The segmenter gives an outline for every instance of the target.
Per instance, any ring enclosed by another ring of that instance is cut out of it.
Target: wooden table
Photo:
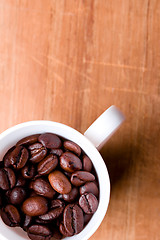
[[[104,147],[101,152],[107,165],[111,180],[111,199],[107,214],[98,230],[90,239],[95,240],[160,240],[160,119],[160,0],[154,0],[82,0],[33,0],[0,0],[0,132],[15,124],[30,120],[45,119],[61,122],[73,127],[83,133],[88,127],[105,109],[114,104],[120,108],[126,116],[126,121],[120,129]]]

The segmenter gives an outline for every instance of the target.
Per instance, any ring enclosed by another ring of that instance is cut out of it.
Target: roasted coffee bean
[[[79,156],[81,155],[81,148],[75,143],[71,141],[67,140],[65,141],[64,141],[63,145],[65,149],[74,153]]]
[[[27,199],[23,202],[22,209],[25,214],[31,216],[36,216],[44,214],[48,211],[48,206],[47,201],[44,197],[38,196],[34,196],[36,197],[31,197]]]
[[[73,172],[79,170],[83,169],[82,168],[82,164],[80,159],[74,154],[70,152],[65,152],[61,155],[60,160],[60,164],[61,168],[68,172]]]
[[[61,200],[52,200],[51,205],[51,210],[49,210],[46,214],[39,216],[39,220],[40,219],[47,221],[52,221],[59,217],[62,213],[64,209],[65,205],[64,204]]]
[[[78,233],[83,229],[84,221],[82,209],[76,204],[69,204],[65,207],[63,215],[63,221],[65,228],[69,234],[73,235]]]
[[[54,154],[58,156],[59,157],[63,154],[63,150],[61,149],[51,149],[50,152],[52,154]]]
[[[34,135],[28,136],[22,139],[17,142],[16,146],[23,145],[30,145],[36,143],[38,140],[38,136],[39,138],[40,134],[36,134]]]
[[[54,190],[61,194],[66,194],[70,192],[71,190],[71,184],[65,175],[61,172],[57,170],[53,171],[53,172],[49,174],[48,178],[51,185]]]
[[[0,210],[3,204],[3,194],[1,190],[0,191]]]
[[[60,229],[55,228],[57,227],[52,227],[51,231],[52,231],[53,238],[56,239],[62,239],[63,236],[62,235],[59,230]]]
[[[52,236],[52,232],[50,230],[47,226],[39,225],[41,224],[35,224],[37,225],[33,225],[29,227],[27,233],[30,239],[33,240],[50,240]]]
[[[71,188],[73,189],[67,194],[64,194],[62,195],[64,200],[68,202],[72,202],[75,201],[78,196],[79,192],[77,188],[75,187]]]
[[[0,170],[0,188],[4,190],[7,190],[13,188],[15,186],[16,180],[15,174],[13,170],[9,168],[3,168],[1,169]]]
[[[50,222],[46,220],[46,221],[39,218],[40,217],[35,217],[34,220],[36,224],[44,224],[42,225],[47,224],[48,226],[49,223]]]
[[[24,168],[22,168],[21,172],[22,176],[26,179],[31,179],[35,176],[36,172],[35,166],[30,164],[31,163],[27,164]]]
[[[10,161],[10,153],[16,148],[14,147],[13,147],[9,149],[3,158],[4,166],[4,167],[8,167],[7,168],[12,166],[11,162]]]
[[[96,197],[91,193],[86,193],[82,195],[79,200],[79,204],[80,206],[86,214],[93,214],[97,209],[98,205],[98,201]]]
[[[30,152],[31,156],[29,160],[34,163],[38,163],[39,162],[45,157],[47,153],[47,149],[40,143],[35,143],[31,145],[27,148],[31,151]]]
[[[91,172],[92,168],[92,166],[93,166],[91,161],[89,157],[85,155],[83,157],[83,162],[82,160],[83,164],[83,170],[89,172]]]
[[[89,222],[93,215],[94,214],[84,214],[84,225],[85,225]]]
[[[24,188],[20,187],[16,187],[12,189],[10,193],[10,198],[9,198],[11,203],[15,205],[18,205],[22,203],[25,199],[27,195],[26,190]]]
[[[45,134],[41,134],[38,139],[43,145],[44,146],[47,148],[52,149],[52,148],[55,149],[60,148],[62,144],[61,140],[57,135],[50,133],[43,133]]]
[[[88,172],[84,171],[78,171],[74,172],[71,176],[71,183],[76,186],[80,186],[86,182],[93,181],[95,180],[95,176],[92,174]]]
[[[10,154],[9,156],[10,160],[10,162],[13,166],[14,168],[19,169],[24,167],[28,159],[29,155],[28,151],[25,147],[21,146],[17,146]]]
[[[60,223],[59,228],[60,233],[64,236],[67,237],[69,237],[73,235],[74,234],[70,234],[66,229],[63,223]]]
[[[22,187],[26,185],[26,179],[21,175],[19,175],[17,179],[16,186],[18,187]]]
[[[31,216],[27,215],[25,215],[23,220],[23,224],[22,222],[21,226],[24,230],[28,230],[27,229],[32,223],[33,222],[33,218]]]
[[[20,222],[21,218],[20,220],[20,215],[16,207],[12,205],[7,205],[6,207],[2,209],[1,213],[1,217],[4,223],[9,226],[12,227],[19,226]]]
[[[38,165],[37,170],[40,175],[46,175],[48,174],[55,169],[58,164],[58,159],[56,155],[50,154],[42,160]]]
[[[48,181],[42,178],[38,178],[32,183],[32,187],[35,192],[39,195],[41,195],[45,197],[50,198],[52,199],[56,192],[54,190],[51,186]]]
[[[81,195],[85,193],[91,193],[95,195],[97,198],[99,194],[99,191],[97,185],[93,182],[87,182],[87,183],[82,186],[81,186],[79,190]]]

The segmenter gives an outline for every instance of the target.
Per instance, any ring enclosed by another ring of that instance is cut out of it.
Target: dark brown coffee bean
[[[93,215],[94,214],[84,214],[84,223],[85,225],[89,222]]]
[[[74,153],[79,156],[81,155],[81,148],[75,143],[71,141],[67,140],[65,141],[64,141],[63,145],[65,149]]]
[[[45,157],[47,153],[47,149],[40,143],[35,143],[31,145],[27,148],[30,150],[30,154],[31,156],[29,160],[34,163],[38,163],[39,162]]]
[[[14,168],[19,169],[24,167],[28,159],[29,155],[28,151],[25,147],[21,146],[18,146],[10,153],[9,158],[10,156],[10,161]]]
[[[73,172],[79,170],[83,169],[82,168],[82,164],[80,159],[74,154],[70,152],[66,152],[62,154],[60,158],[60,164],[61,168],[68,172]]]
[[[67,237],[69,237],[73,235],[74,234],[70,234],[66,229],[63,223],[60,223],[59,228],[60,233],[64,236]]]
[[[3,194],[1,190],[0,191],[0,210],[3,204]]]
[[[75,201],[78,196],[79,192],[77,188],[75,187],[73,187],[71,191],[69,191],[71,192],[67,194],[63,194],[63,199],[68,202],[72,202]]]
[[[12,205],[7,205],[6,207],[2,209],[1,213],[1,217],[4,223],[9,226],[12,227],[19,226],[20,220],[20,215],[16,207]]]
[[[27,194],[25,189],[21,187],[16,187],[14,188],[13,188],[10,194],[10,202],[15,205],[18,205],[22,203],[26,197]]]
[[[86,182],[93,181],[95,180],[95,176],[92,174],[88,172],[84,171],[75,171],[77,172],[72,173],[71,178],[71,183],[76,186],[80,186]]]
[[[3,158],[4,166],[4,167],[8,167],[7,168],[12,166],[11,162],[10,161],[10,153],[15,149],[15,145],[14,147],[10,148],[7,152]]]
[[[46,175],[48,174],[55,169],[58,164],[58,159],[56,155],[50,154],[42,160],[38,165],[37,170],[40,175]]]
[[[52,227],[51,231],[52,231],[53,238],[56,239],[62,239],[63,236],[62,235],[59,230],[60,229],[55,228],[57,227]]]
[[[22,139],[17,142],[16,146],[23,145],[30,145],[36,143],[38,140],[38,136],[39,138],[40,134],[36,134],[34,135],[28,136]]]
[[[40,219],[47,221],[52,221],[59,217],[62,213],[64,209],[65,205],[64,204],[61,200],[52,200],[51,206],[51,210],[49,210],[46,214],[39,216],[39,220]]]
[[[81,186],[79,190],[81,195],[85,193],[91,193],[95,195],[97,198],[99,194],[99,191],[97,185],[93,182],[87,182],[85,185]]]
[[[46,220],[46,221],[39,218],[40,217],[35,217],[34,220],[36,224],[44,224],[42,225],[47,224],[48,226],[49,223],[50,222]]]
[[[38,196],[34,196],[36,197],[31,197],[27,199],[23,202],[22,209],[25,214],[31,216],[36,216],[44,214],[48,211],[47,201],[44,197]]]
[[[59,157],[63,154],[63,150],[61,149],[51,149],[50,152],[52,154],[54,154],[58,156]]]
[[[21,226],[24,230],[28,230],[26,229],[32,224],[33,218],[30,216],[29,215],[25,215],[23,220],[23,224],[22,222]]]
[[[47,180],[40,178],[39,178],[35,180],[32,185],[33,190],[39,195],[41,195],[45,197],[50,198],[52,199],[55,194],[56,193]]]
[[[91,193],[86,193],[82,195],[79,200],[79,204],[80,206],[86,214],[93,214],[97,209],[98,205],[98,201],[96,197]]]
[[[50,133],[43,133],[45,134],[41,134],[38,139],[40,143],[41,142],[46,148],[55,149],[60,148],[62,144],[61,140],[57,135]]]
[[[71,184],[65,175],[61,172],[57,170],[53,171],[53,172],[49,174],[48,178],[51,185],[54,190],[61,194],[66,194],[70,192],[71,190]]]
[[[92,168],[92,166],[93,166],[91,161],[89,157],[85,155],[83,157],[83,170],[86,171],[91,172]]]
[[[29,163],[30,164],[28,164],[23,168],[22,168],[21,172],[22,176],[26,179],[31,179],[35,176],[36,172],[35,166],[34,166]]]
[[[8,168],[3,168],[1,169],[0,170],[0,188],[4,190],[7,190],[13,188],[15,186],[16,180],[15,174],[12,169]]]
[[[19,175],[17,179],[16,186],[18,187],[22,187],[26,185],[26,179],[21,175]]]
[[[83,213],[81,208],[76,204],[69,204],[65,207],[63,215],[63,221],[65,228],[69,234],[74,235],[72,234],[77,234],[83,229],[84,221]]]
[[[30,239],[33,240],[50,240],[52,236],[52,232],[50,230],[47,226],[39,225],[41,224],[35,224],[37,225],[33,225],[29,227],[27,233]]]

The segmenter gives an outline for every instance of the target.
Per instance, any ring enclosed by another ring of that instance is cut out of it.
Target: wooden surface
[[[110,203],[107,214],[103,222],[97,231],[90,240],[160,240],[160,234],[160,111],[160,0],[154,0],[82,0],[0,0],[0,132],[17,123],[37,119],[47,119],[64,123],[71,126],[83,133],[91,123],[107,108],[114,103],[125,113],[127,119],[121,128],[104,147],[101,152],[105,160],[111,179],[112,190]]]

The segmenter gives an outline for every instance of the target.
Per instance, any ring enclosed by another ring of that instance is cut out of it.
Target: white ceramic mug
[[[13,146],[19,140],[27,136],[38,133],[51,132],[70,140],[78,144],[89,157],[91,159],[97,174],[98,179],[99,183],[99,203],[98,208],[89,222],[82,231],[78,234],[71,237],[66,237],[65,240],[87,240],[97,229],[101,223],[106,213],[108,206],[110,195],[110,182],[108,172],[105,164],[98,150],[96,149],[100,149],[113,133],[117,130],[124,120],[124,115],[114,106],[112,106],[104,112],[87,130],[84,135],[72,128],[63,124],[55,122],[42,120],[38,121],[31,121],[19,124],[13,127],[12,127],[0,134],[0,161],[2,159],[7,150]],[[12,228],[7,226],[3,222],[0,217],[0,240],[8,240],[15,239],[17,240],[28,239],[27,235],[20,227]]]

